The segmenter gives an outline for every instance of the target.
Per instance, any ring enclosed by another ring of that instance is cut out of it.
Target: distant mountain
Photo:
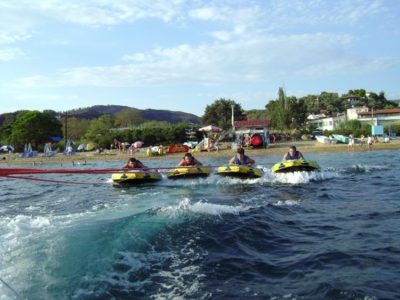
[[[142,110],[126,106],[114,105],[96,105],[89,107],[76,109],[67,111],[68,117],[73,117],[85,119],[94,119],[100,117],[101,115],[108,114],[114,115],[119,112],[125,109],[133,109],[138,110],[145,121],[165,121],[174,124],[184,121],[196,124],[200,123],[200,118],[196,115],[178,111],[161,110],[151,109]]]

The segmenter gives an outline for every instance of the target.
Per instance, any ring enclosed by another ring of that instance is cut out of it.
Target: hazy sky
[[[125,105],[142,109],[148,108],[176,110],[202,115],[207,105],[220,98],[229,98],[241,104],[244,109],[263,109],[268,101],[277,98],[278,87],[284,86],[287,94],[298,97],[327,91],[343,93],[350,89],[361,88],[376,92],[384,91],[388,99],[400,99],[400,0],[259,0],[216,0],[212,1],[194,0],[96,0],[34,0],[0,1],[0,113],[24,109],[52,109],[58,111],[100,104],[112,104]]]

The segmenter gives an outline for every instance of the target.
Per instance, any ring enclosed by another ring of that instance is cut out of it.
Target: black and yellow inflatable
[[[301,171],[311,172],[320,170],[320,166],[315,162],[308,160],[300,159],[298,160],[288,160],[277,163],[272,167],[272,172],[275,173],[285,173]]]
[[[225,176],[243,178],[258,178],[262,177],[263,173],[264,172],[260,169],[252,166],[238,165],[225,165],[217,168],[217,170],[216,174],[221,176]]]
[[[211,172],[211,169],[207,167],[179,167],[174,169],[174,170],[167,173],[167,178],[172,179],[192,178],[205,177],[209,176]]]
[[[118,184],[134,184],[149,183],[158,181],[162,179],[162,177],[160,173],[153,171],[138,171],[140,172],[136,172],[116,173],[112,174],[112,179],[113,183]]]

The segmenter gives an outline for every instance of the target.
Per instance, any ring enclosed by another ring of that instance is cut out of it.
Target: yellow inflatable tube
[[[320,170],[320,166],[315,162],[308,160],[298,159],[300,160],[288,160],[277,163],[271,169],[273,173],[284,173],[300,171],[304,171],[308,172],[312,171],[316,171]]]
[[[211,171],[210,167],[206,167],[200,166],[202,167],[180,167],[176,168],[172,171],[167,173],[167,178],[172,179],[185,178],[189,178],[206,177],[210,175]]]
[[[217,175],[233,177],[246,178],[258,178],[262,177],[263,173],[264,172],[260,169],[252,166],[238,165],[226,165],[218,167],[217,171]]]
[[[161,180],[162,178],[161,174],[157,172],[151,171],[148,172],[144,171],[138,171],[140,172],[136,172],[116,173],[112,174],[112,179],[113,183],[122,184],[135,184],[153,182]]]

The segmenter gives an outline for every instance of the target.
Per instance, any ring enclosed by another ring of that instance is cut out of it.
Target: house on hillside
[[[312,125],[316,127],[316,129],[323,131],[327,130],[328,131],[332,131],[338,128],[340,124],[346,122],[346,115],[344,114],[337,114],[337,116],[325,116],[315,117],[315,114],[311,119],[309,115],[307,123],[308,124]]]
[[[358,117],[357,119],[362,122],[370,122],[371,124],[378,125],[383,125],[387,124],[400,123],[400,108],[392,108],[390,109],[381,109],[358,113]]]
[[[356,106],[362,105],[364,103],[362,99],[358,96],[354,95],[344,95],[346,96],[342,96],[341,98],[347,101],[351,107]]]
[[[364,112],[368,112],[369,110],[369,108],[365,106],[361,107],[354,107],[347,109],[346,113],[347,119],[348,120],[355,120],[359,118],[359,114]]]
[[[236,139],[236,144],[244,146],[251,146],[255,148],[263,147],[267,147],[269,142],[269,132],[270,120],[247,120],[245,121],[234,121],[234,132]]]

